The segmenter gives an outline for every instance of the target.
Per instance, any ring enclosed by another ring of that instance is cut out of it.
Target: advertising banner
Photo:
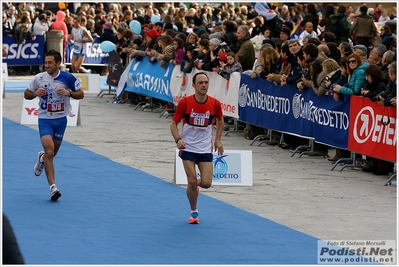
[[[171,83],[171,77],[173,69],[173,65],[171,63],[167,63],[165,68],[161,67],[159,62],[150,63],[148,58],[144,58],[140,62],[134,59],[125,70],[123,74],[120,78],[120,83],[118,84],[124,83],[124,91],[132,92],[168,102],[173,102],[172,94],[170,89]]]
[[[373,157],[390,161],[396,162],[396,150],[397,136],[396,132],[397,128],[396,117],[396,107],[391,107],[381,106],[367,98],[359,96],[351,96],[350,103],[350,121],[348,149],[355,152]]]
[[[225,150],[223,156],[218,156],[217,153],[213,153],[213,173],[212,184],[215,185],[246,186],[253,186],[252,167],[252,151],[244,150]],[[187,180],[182,161],[178,154],[180,150],[176,149],[175,160],[175,180],[176,184],[187,184]],[[196,165],[197,177],[201,177],[200,173]]]
[[[36,98],[32,100],[28,100],[24,99],[22,109],[21,116],[21,120],[20,124],[25,125],[38,125],[38,111],[39,99],[37,96]],[[80,115],[80,101],[75,99],[71,99],[70,102],[72,106],[73,114],[67,116],[67,126],[76,126],[81,124]]]
[[[214,97],[220,101],[222,105],[222,110],[224,115],[229,117],[238,118],[238,89],[240,85],[241,74],[237,72],[231,74],[230,79],[231,80],[227,80],[218,74],[214,72],[206,72],[209,78],[209,85],[208,94],[213,97]],[[180,66],[175,66],[172,76],[171,84],[171,88],[173,97],[173,101],[176,106],[181,98],[190,95],[194,94],[194,89],[192,86],[192,77],[197,73],[201,71],[193,67],[192,73],[187,73],[184,77],[180,78],[175,78],[180,72]]]
[[[17,44],[14,37],[7,36],[3,36],[3,45],[7,53],[7,57],[3,58],[3,62],[7,63],[8,66],[24,66],[39,65],[43,65],[45,57],[44,54],[44,37],[40,35],[37,35],[35,41],[26,40],[26,44]]]
[[[310,88],[304,91],[299,91],[292,85],[280,86],[276,86],[272,83],[263,79],[253,79],[242,73],[239,91],[239,120],[265,128],[297,135],[307,138],[315,139],[318,142],[333,146],[339,148],[346,148],[347,146],[349,123],[349,99],[345,98],[343,102],[335,101],[331,95],[316,96]]]

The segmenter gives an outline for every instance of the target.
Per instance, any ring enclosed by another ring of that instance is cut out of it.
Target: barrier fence
[[[210,80],[208,94],[217,98],[222,102],[225,116],[233,117],[243,122],[281,132],[308,138],[327,145],[386,160],[396,162],[396,107],[382,107],[366,98],[358,96],[345,96],[343,101],[335,101],[331,95],[316,96],[311,89],[299,92],[293,85],[277,86],[263,79],[252,79],[246,74],[233,73],[229,81],[214,72],[206,72]],[[141,61],[133,60],[125,70],[121,77],[118,87],[118,95],[124,90],[149,96],[177,104],[182,97],[195,93],[192,87],[192,76],[200,70],[195,69],[190,73],[181,78],[175,78],[180,72],[180,66],[173,67],[169,62],[165,68],[160,67],[159,62],[151,63],[146,58]]]

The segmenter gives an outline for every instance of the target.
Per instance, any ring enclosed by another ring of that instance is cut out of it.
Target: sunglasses
[[[358,62],[355,60],[351,60],[346,62],[349,63],[347,64]]]

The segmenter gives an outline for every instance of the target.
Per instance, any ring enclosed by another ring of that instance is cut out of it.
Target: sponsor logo
[[[229,168],[228,164],[225,159],[228,155],[224,155],[222,156],[218,156],[213,158],[213,167],[214,165],[213,172],[213,180],[228,179],[238,179],[239,177],[240,176],[236,173],[228,173]]]
[[[396,145],[396,131],[395,118],[381,115],[382,114],[374,114],[374,110],[369,106],[368,106],[361,109],[356,116],[354,121],[353,136],[357,143],[361,144],[366,142],[370,140],[376,143],[381,143],[389,145]]]
[[[3,44],[5,49],[6,50],[8,55],[6,59],[35,59],[40,58],[38,50],[39,44],[40,43],[28,43],[26,44]]]

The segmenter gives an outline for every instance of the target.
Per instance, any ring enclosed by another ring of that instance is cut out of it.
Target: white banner
[[[238,91],[240,87],[240,81],[241,75],[237,72],[232,73],[229,80],[224,79],[223,77],[218,74],[214,72],[206,72],[209,78],[209,85],[208,94],[212,96],[221,101],[222,105],[223,114],[229,117],[238,118]],[[181,98],[190,95],[194,94],[194,89],[192,86],[192,78],[196,72],[200,72],[200,70],[193,68],[192,72],[187,74],[182,78],[175,78],[180,72],[180,66],[175,66],[172,74],[171,85],[170,87],[174,102],[176,106]]]
[[[26,125],[38,125],[38,108],[39,98],[36,97],[36,98],[32,100],[28,100],[24,99],[21,116],[21,124]],[[70,115],[66,118],[68,119],[67,126],[75,126],[80,125],[80,102],[79,100],[71,99],[70,101],[72,106],[73,114]]]
[[[213,175],[212,184],[215,185],[244,186],[253,186],[252,165],[252,151],[242,150],[225,150],[223,156],[218,156],[217,153],[213,153]],[[187,180],[182,161],[178,154],[180,150],[176,149],[175,160],[175,184],[185,185],[187,184]],[[197,177],[200,177],[200,174],[197,166],[196,165]]]

